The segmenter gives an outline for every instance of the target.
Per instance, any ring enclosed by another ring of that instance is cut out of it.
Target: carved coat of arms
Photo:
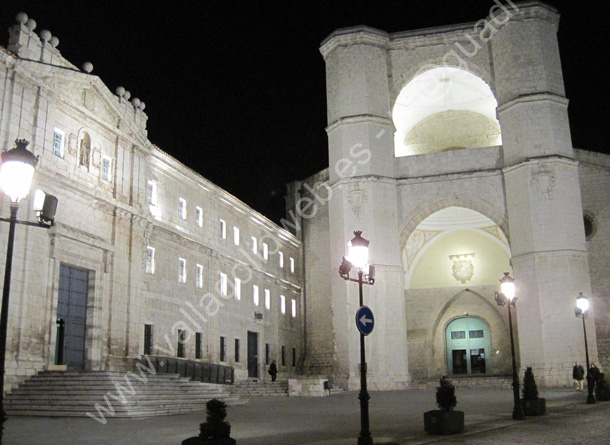
[[[468,281],[471,280],[474,273],[474,265],[473,263],[474,253],[470,254],[454,255],[449,256],[453,263],[452,271],[454,278],[464,284]]]

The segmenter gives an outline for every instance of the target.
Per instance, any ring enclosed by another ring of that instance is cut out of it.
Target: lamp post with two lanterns
[[[583,295],[580,291],[576,301],[575,316],[582,319],[584,336],[586,358],[587,380],[587,389],[588,393],[587,398],[587,404],[595,404],[596,400],[594,394],[594,388],[595,384],[594,379],[590,372],[590,368],[588,346],[585,320],[587,315],[590,304],[588,298]]]
[[[361,237],[361,231],[354,231],[355,236],[348,244],[348,257],[343,257],[342,262],[339,268],[339,274],[344,280],[357,282],[359,286],[359,302],[360,308],[357,314],[364,313],[361,310],[367,310],[367,318],[359,319],[358,315],[356,317],[356,321],[360,334],[361,389],[359,395],[361,414],[361,430],[358,439],[358,445],[373,445],[373,440],[370,432],[369,421],[369,401],[370,397],[367,388],[367,369],[364,337],[371,331],[374,323],[371,312],[363,304],[363,284],[374,285],[374,267],[367,264],[368,262],[368,249],[369,241]],[[354,265],[357,269],[358,279],[350,278],[349,273]],[[360,327],[359,323],[363,323],[364,327]],[[367,273],[364,272],[368,265]]]
[[[0,319],[0,444],[2,440],[3,425],[6,419],[6,414],[4,410],[4,381],[9,305],[12,265],[15,231],[16,224],[30,225],[48,228],[53,225],[55,212],[57,205],[57,198],[51,195],[38,194],[35,200],[34,207],[38,217],[38,222],[21,221],[17,220],[17,215],[20,201],[28,195],[31,187],[34,171],[39,158],[27,150],[28,141],[18,138],[15,142],[16,147],[8,151],[3,151],[1,155],[2,164],[0,166],[0,187],[5,195],[10,199],[10,218],[0,218],[0,221],[9,222],[8,241],[6,247],[6,257],[4,281]]]
[[[510,276],[508,272],[504,272],[504,277],[500,279],[501,287],[501,293],[495,292],[495,299],[497,304],[502,306],[506,305],[508,309],[509,325],[511,346],[512,366],[512,381],[514,404],[512,416],[514,420],[524,420],[524,413],[520,402],[519,387],[519,382],[516,361],[514,343],[512,323],[511,306],[515,307],[516,300],[514,279]]]

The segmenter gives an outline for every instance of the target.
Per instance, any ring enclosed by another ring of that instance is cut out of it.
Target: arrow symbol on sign
[[[365,326],[368,324],[366,323],[371,323],[374,321],[371,319],[366,318],[366,315],[363,315],[359,320],[361,324],[363,324]]]

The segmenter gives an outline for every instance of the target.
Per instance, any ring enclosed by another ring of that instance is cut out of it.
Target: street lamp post
[[[35,167],[39,159],[27,150],[28,141],[19,138],[16,142],[16,147],[9,151],[4,151],[1,155],[2,163],[0,167],[0,186],[5,194],[10,198],[10,211],[8,240],[7,245],[3,293],[0,317],[0,444],[2,440],[3,425],[6,419],[6,414],[4,410],[4,382],[6,347],[12,262],[15,228],[17,222],[17,214],[19,206],[19,201],[26,197],[30,189]]]
[[[374,285],[374,270],[373,266],[368,266],[368,273],[364,273],[368,260],[368,249],[369,241],[361,237],[361,231],[354,231],[355,236],[348,244],[349,249],[348,258],[344,257],[340,266],[339,271],[340,276],[346,280],[357,282],[359,286],[359,303],[361,309],[363,306],[363,284]],[[361,430],[358,439],[358,445],[373,445],[373,439],[370,432],[369,417],[369,401],[370,397],[367,388],[367,369],[365,347],[365,335],[360,329],[360,351],[361,373],[361,387],[359,395],[361,416]],[[358,279],[349,278],[349,273],[354,265],[357,269]]]
[[[516,363],[513,332],[512,323],[511,306],[515,307],[516,301],[514,279],[510,277],[508,272],[504,272],[504,277],[500,280],[501,286],[501,293],[496,292],[495,297],[497,304],[502,306],[506,305],[508,309],[509,325],[511,346],[512,364],[512,381],[514,404],[512,418],[515,420],[520,420],[524,419],[524,413],[520,403],[519,386],[519,381]]]
[[[585,321],[590,304],[588,298],[586,297],[580,292],[576,300],[575,316],[582,319],[584,336],[586,358],[587,376],[586,375],[588,392],[587,399],[587,404],[595,404],[596,400],[594,394],[594,379],[588,370],[590,369],[588,347]]]

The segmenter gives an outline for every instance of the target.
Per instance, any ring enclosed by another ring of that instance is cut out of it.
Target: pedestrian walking
[[[576,391],[583,391],[584,387],[584,377],[585,373],[584,369],[580,364],[577,360],[573,368],[573,376],[574,384]]]
[[[277,369],[276,362],[277,361],[273,360],[268,371],[268,372],[271,376],[272,380],[273,383],[276,379],[277,373],[278,372]]]

